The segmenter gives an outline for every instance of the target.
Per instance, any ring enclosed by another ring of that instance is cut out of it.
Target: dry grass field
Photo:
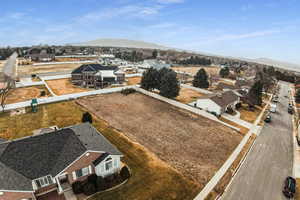
[[[242,106],[238,111],[239,111],[241,115],[240,116],[241,119],[251,123],[254,123],[255,121],[262,111],[265,105],[264,102],[262,106],[255,106],[255,107],[254,111],[250,111],[244,103]]]
[[[169,200],[188,200],[193,199],[200,190],[199,186],[181,175],[180,173],[162,161],[155,155],[142,146],[133,142],[122,133],[111,127],[103,120],[94,116],[93,119],[93,125],[113,144],[124,154],[122,161],[130,167],[132,175],[128,182],[119,188],[90,198],[92,200],[125,200],[130,199],[139,200],[150,199],[154,200],[158,199]],[[28,113],[21,115],[17,115],[10,117],[8,113],[0,113],[0,137],[8,139],[14,139],[32,135],[32,131],[41,128],[53,126],[64,127],[80,123],[82,114],[87,111],[72,101],[65,102],[43,105],[38,105],[38,113]]]
[[[0,72],[4,71],[3,70],[4,65],[6,61],[7,60],[0,60]]]
[[[127,79],[127,85],[135,85],[140,84],[141,80],[142,77],[133,77],[129,78],[125,78]]]
[[[78,100],[77,102],[91,112],[108,122],[109,125],[121,131],[132,140],[144,146],[156,155],[161,159],[169,164],[190,180],[199,183],[201,188],[207,183],[214,174],[222,165],[239,143],[243,136],[239,133],[221,124],[183,110],[180,110],[166,103],[154,99],[138,93],[125,96],[119,93],[100,95],[92,97],[88,97]]]
[[[40,96],[42,91],[44,91],[46,92],[46,96],[43,97],[47,97],[51,96],[51,95],[47,89],[46,87],[42,86],[31,86],[33,87],[17,88],[10,91],[8,96],[5,102],[5,104],[9,104],[16,103],[33,99],[34,98],[40,98],[43,96]]]
[[[252,134],[245,145],[235,161],[233,163],[229,169],[228,170],[215,187],[205,200],[215,200],[217,196],[221,195],[225,190],[227,185],[228,185],[232,178],[240,163],[244,158],[249,151],[256,138],[256,134]]]
[[[184,66],[172,67],[173,70],[184,72],[191,73],[193,75],[194,75],[202,68],[204,68],[207,73],[211,75],[219,75],[220,68],[215,66],[209,66],[211,67],[203,66],[193,66],[187,65],[189,66]]]
[[[191,89],[185,88],[181,88],[180,91],[179,96],[177,96],[176,100],[182,103],[187,104],[197,100],[200,97],[205,95],[201,93]]]
[[[58,79],[56,80],[52,80],[46,81],[48,85],[56,95],[62,95],[76,93],[88,91],[93,90],[91,89],[83,88],[73,85],[70,79]]]
[[[83,64],[61,64],[57,65],[53,65],[35,66],[31,65],[19,66],[18,69],[18,74],[23,75],[28,75],[40,73],[57,72],[61,72],[74,70],[76,68],[82,65]]]

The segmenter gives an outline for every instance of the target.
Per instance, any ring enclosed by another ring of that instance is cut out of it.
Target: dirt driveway
[[[214,174],[222,165],[242,139],[242,136],[237,132],[216,122],[210,120],[200,116],[197,116],[186,111],[180,110],[168,104],[138,93],[125,96],[119,93],[101,95],[77,100],[78,103],[109,123],[113,127],[121,131],[133,140],[143,145],[158,156],[176,169],[188,178],[197,182],[203,187]]]

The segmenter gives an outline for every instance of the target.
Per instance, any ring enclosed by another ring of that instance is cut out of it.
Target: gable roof
[[[81,73],[84,71],[92,71],[96,72],[101,71],[110,70],[117,71],[118,69],[118,67],[112,66],[104,66],[100,64],[85,64],[81,65],[81,66],[77,68],[72,71],[72,74],[76,74]]]
[[[227,91],[225,92],[224,92],[220,95],[216,95],[210,98],[213,101],[221,107],[224,108],[231,104],[232,103],[238,100],[239,97],[232,91]]]
[[[70,127],[61,129],[53,132],[12,141],[3,143],[0,143],[0,189],[11,190],[11,189],[25,191],[32,191],[32,187],[31,180],[48,175],[55,176],[62,171],[75,160],[88,150],[106,152],[113,155],[121,155],[121,153],[102,135],[92,126],[88,122]],[[10,177],[17,180],[12,182],[1,181],[2,177],[2,173],[6,173],[6,178]]]
[[[217,86],[217,90],[231,89],[232,90],[237,89],[237,87],[233,85],[227,84],[223,82],[219,82]]]

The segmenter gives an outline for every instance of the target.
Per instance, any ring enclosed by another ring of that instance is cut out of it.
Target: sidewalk
[[[208,195],[215,187],[221,179],[229,169],[240,153],[252,134],[253,133],[258,134],[260,133],[258,133],[261,129],[257,126],[260,121],[272,98],[272,95],[270,99],[268,102],[252,126],[249,131],[244,137],[240,143],[222,166],[215,174],[212,178],[205,186],[202,190],[194,199],[195,200],[204,200]]]

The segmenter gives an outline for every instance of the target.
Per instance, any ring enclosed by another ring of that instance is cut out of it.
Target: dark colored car
[[[293,107],[291,106],[288,107],[288,112],[289,114],[293,114]]]
[[[266,123],[270,123],[271,121],[271,115],[267,115],[267,118],[266,116],[265,121]]]
[[[288,177],[285,179],[283,191],[282,191],[284,195],[288,198],[293,198],[295,193],[296,187],[296,180],[293,178],[289,176],[290,177]]]

